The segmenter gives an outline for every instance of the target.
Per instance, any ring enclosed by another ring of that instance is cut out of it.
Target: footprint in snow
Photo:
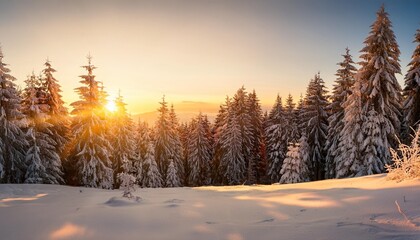
[[[180,199],[171,199],[164,202],[165,203],[181,203],[186,202],[184,200]]]
[[[263,219],[263,220],[256,222],[259,223],[263,223],[272,222],[276,219],[272,218],[266,218],[268,219]]]

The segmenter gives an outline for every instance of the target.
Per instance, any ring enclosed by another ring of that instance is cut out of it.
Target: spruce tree
[[[220,165],[223,154],[223,146],[221,137],[227,124],[227,109],[230,104],[230,98],[226,96],[225,103],[220,105],[218,113],[216,117],[215,122],[212,128],[212,133],[214,141],[214,153],[211,168],[211,174],[212,184],[218,185],[222,183],[223,174],[220,170]]]
[[[45,96],[42,102],[47,105],[49,109],[48,114],[47,122],[52,125],[51,129],[52,133],[52,137],[56,144],[55,145],[57,152],[60,156],[63,156],[63,152],[66,144],[70,141],[70,121],[68,115],[68,111],[64,104],[61,94],[61,87],[58,82],[58,80],[52,75],[57,71],[51,66],[51,62],[47,59],[45,63],[45,67],[43,71],[42,87],[45,91]]]
[[[344,110],[343,105],[346,100],[351,93],[351,87],[353,86],[355,73],[357,69],[353,65],[354,63],[350,54],[348,48],[346,48],[346,52],[343,56],[344,60],[337,64],[341,67],[337,71],[336,75],[337,77],[333,86],[330,105],[329,103],[328,109],[330,112],[330,116],[328,119],[329,124],[328,128],[328,132],[327,141],[325,147],[327,153],[326,158],[326,178],[334,178],[336,174],[335,172],[336,168],[335,164],[336,156],[342,155],[339,150],[340,138],[340,133],[344,126]]]
[[[134,126],[131,117],[128,115],[123,98],[120,94],[119,94],[115,101],[116,106],[116,110],[114,114],[113,114],[111,131],[112,135],[111,141],[113,149],[112,150],[112,159],[114,175],[114,183],[117,189],[119,184],[118,178],[118,174],[124,171],[123,167],[124,163],[127,166],[132,164],[135,157],[134,140]],[[132,174],[133,169],[125,169],[125,173]]]
[[[359,79],[357,78],[354,84],[350,89],[351,93],[343,104],[344,112],[343,127],[339,134],[340,139],[335,152],[331,153],[335,156],[334,167],[334,171],[330,172],[330,174],[335,173],[331,177],[341,178],[359,176],[363,167],[362,157],[363,153],[362,148],[362,143],[364,138],[362,129],[365,124],[366,117],[363,114],[364,111],[362,102],[361,83]]]
[[[263,143],[263,137],[262,114],[262,110],[257,96],[255,90],[249,94],[248,105],[248,110],[250,117],[250,134],[251,132],[250,147],[251,145],[249,160],[247,171],[247,180],[248,184],[254,184],[258,182],[258,167],[261,163],[262,159],[261,151],[261,147]]]
[[[165,186],[168,187],[180,187],[181,185],[177,169],[175,162],[172,158],[170,158],[167,172],[166,182]]]
[[[137,147],[137,155],[138,160],[136,161],[135,166],[137,174],[137,180],[140,185],[144,187],[150,187],[155,188],[163,186],[162,178],[157,165],[154,154],[154,149],[153,143],[150,136],[151,134],[149,128],[145,122],[139,122],[136,149]]]
[[[95,79],[95,75],[93,75],[93,71],[96,67],[91,64],[91,57],[88,56],[88,65],[82,67],[87,71],[87,75],[81,75],[82,80],[79,82],[83,85],[74,90],[79,94],[80,100],[72,103],[71,105],[74,109],[71,113],[75,116],[73,120],[71,132],[76,137],[71,144],[71,148],[68,159],[75,167],[75,172],[78,184],[89,187],[96,187],[109,189],[113,187],[113,173],[112,164],[110,159],[111,149],[111,145],[108,139],[107,123],[105,119],[104,106],[105,93],[101,87],[101,83]]]
[[[228,106],[227,126],[223,130],[220,138],[222,150],[222,154],[219,167],[219,171],[223,174],[223,183],[230,185],[234,185],[243,184],[245,176],[246,165],[243,153],[242,145],[243,141],[241,131],[241,127],[236,115]]]
[[[365,125],[364,136],[363,172],[370,174],[381,173],[385,171],[385,164],[390,164],[390,147],[395,147],[397,143],[397,138],[400,130],[401,89],[395,75],[401,72],[399,62],[400,51],[393,32],[391,23],[383,5],[377,13],[377,18],[371,27],[371,32],[364,42],[365,46],[361,51],[361,67],[358,73],[361,83],[362,94],[363,114],[369,123]]]
[[[404,129],[402,133],[403,134],[403,138],[408,144],[411,140],[410,135],[411,131],[412,133],[411,128],[416,130],[420,120],[420,29],[418,29],[415,35],[415,39],[414,41],[417,45],[411,57],[411,61],[408,65],[409,69],[405,77],[405,87],[403,93],[405,98],[404,105]]]
[[[306,127],[305,132],[308,137],[308,142],[310,149],[311,164],[310,169],[312,173],[312,180],[319,180],[324,179],[325,173],[325,148],[328,124],[328,114],[326,110],[328,105],[327,92],[325,89],[324,82],[318,73],[310,82],[307,91],[305,102],[303,118],[306,123]]]
[[[27,136],[28,140],[29,148],[26,153],[26,161],[28,165],[28,168],[25,175],[25,183],[42,183],[57,184],[64,183],[61,160],[56,147],[57,144],[53,137],[52,125],[46,121],[49,116],[49,107],[46,103],[45,99],[47,95],[46,93],[46,89],[42,87],[42,78],[36,78],[34,74],[25,81],[26,85],[23,94],[24,98],[22,102],[23,109],[22,110],[26,115],[28,126]]]
[[[289,94],[286,100],[286,103],[284,109],[284,117],[285,123],[284,121],[285,129],[285,136],[286,140],[284,140],[288,143],[298,143],[300,136],[298,125],[298,119],[296,115],[295,104],[293,101],[293,98],[291,94]]]
[[[289,143],[288,150],[282,166],[280,183],[297,183],[309,181],[309,177],[308,176],[309,172],[308,165],[308,159],[309,155],[303,153],[307,153],[307,149],[302,149],[308,146],[303,145],[301,148],[299,143]],[[301,141],[306,141],[306,137],[302,137]]]
[[[210,183],[210,168],[212,156],[212,146],[210,136],[210,127],[204,116],[200,113],[192,122],[191,127],[191,134],[188,143],[188,164],[191,170],[189,177],[189,184],[192,186],[199,186],[206,185]]]
[[[179,123],[173,105],[171,105],[170,114],[169,112],[170,122],[170,130],[169,134],[170,140],[169,140],[171,152],[170,158],[174,161],[174,167],[176,168],[177,176],[178,179],[174,182],[180,184],[174,187],[182,186],[182,181],[185,177],[184,167],[182,159],[182,144],[180,139],[179,128]]]
[[[14,82],[15,78],[11,75],[6,63],[3,62],[4,55],[0,47],[0,183],[20,183],[24,181],[26,166],[25,162],[26,142],[24,135],[19,125],[19,121],[23,116],[20,110],[21,106],[20,105],[21,100],[20,98]]]
[[[286,154],[287,148],[287,144],[285,134],[285,122],[284,109],[283,109],[281,97],[277,95],[276,101],[268,116],[267,125],[265,131],[266,143],[267,159],[268,163],[267,174],[270,179],[271,179],[271,183],[279,182],[281,176],[280,171]]]

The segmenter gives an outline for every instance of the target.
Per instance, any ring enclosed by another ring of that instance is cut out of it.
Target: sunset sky
[[[341,0],[281,0],[275,1],[249,0],[129,1],[90,1],[28,0],[11,1],[1,0],[0,5],[0,42],[5,56],[4,61],[9,64],[13,75],[18,78],[18,84],[23,86],[23,80],[33,71],[40,72],[47,57],[52,61],[53,67],[58,71],[55,75],[62,86],[64,99],[68,104],[77,99],[74,89],[79,86],[79,75],[86,73],[80,66],[87,64],[86,56],[91,53],[96,70],[97,80],[103,81],[107,92],[114,97],[120,89],[132,114],[154,111],[163,95],[174,104],[177,111],[217,111],[218,105],[223,102],[226,95],[231,95],[243,84],[249,91],[255,89],[263,105],[270,107],[278,93],[285,98],[289,92],[296,98],[305,91],[308,82],[319,70],[329,90],[334,80],[337,66],[345,47],[349,47],[356,61],[377,11],[383,2],[390,16],[401,52],[401,63],[404,74],[415,46],[412,42],[416,29],[420,28],[420,0],[359,0],[355,1]],[[399,76],[401,85],[403,76]]]

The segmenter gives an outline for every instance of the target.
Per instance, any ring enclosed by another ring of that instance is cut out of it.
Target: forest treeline
[[[131,176],[141,187],[172,187],[185,186],[286,183],[291,183],[334,178],[341,178],[383,173],[388,165],[392,165],[391,149],[396,149],[400,139],[404,142],[411,142],[411,129],[416,127],[420,117],[420,30],[414,35],[417,45],[405,76],[405,88],[401,88],[395,76],[402,73],[399,62],[400,51],[387,13],[381,6],[362,50],[357,68],[347,48],[343,55],[343,60],[339,63],[332,91],[328,92],[319,73],[310,80],[305,96],[296,101],[289,94],[283,103],[282,98],[278,95],[270,112],[263,112],[256,91],[248,92],[243,86],[231,97],[227,97],[221,106],[215,120],[212,124],[205,114],[200,113],[189,122],[180,124],[173,105],[169,106],[164,97],[160,103],[158,119],[153,126],[133,120],[127,112],[122,95],[116,99],[117,110],[111,113],[105,109],[107,94],[100,81],[96,80],[94,73],[95,67],[88,56],[88,64],[83,67],[86,73],[80,76],[80,87],[75,89],[80,99],[70,104],[72,111],[68,111],[62,99],[60,86],[49,60],[39,76],[33,74],[28,77],[22,90],[18,89],[0,50],[0,183],[39,183],[76,185],[109,189],[119,187],[121,176]]]

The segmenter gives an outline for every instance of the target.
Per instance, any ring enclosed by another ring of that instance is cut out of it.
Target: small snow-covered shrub
[[[121,182],[120,189],[124,190],[123,191],[123,197],[129,198],[130,199],[134,198],[133,192],[137,191],[136,190],[136,184],[135,186],[136,179],[133,175],[126,173],[120,173],[118,176]]]
[[[415,134],[410,146],[400,143],[397,150],[391,149],[391,153],[393,160],[393,165],[385,165],[389,173],[388,176],[389,179],[399,181],[411,179],[418,178],[420,177],[420,148],[419,144],[420,136],[420,126]]]

